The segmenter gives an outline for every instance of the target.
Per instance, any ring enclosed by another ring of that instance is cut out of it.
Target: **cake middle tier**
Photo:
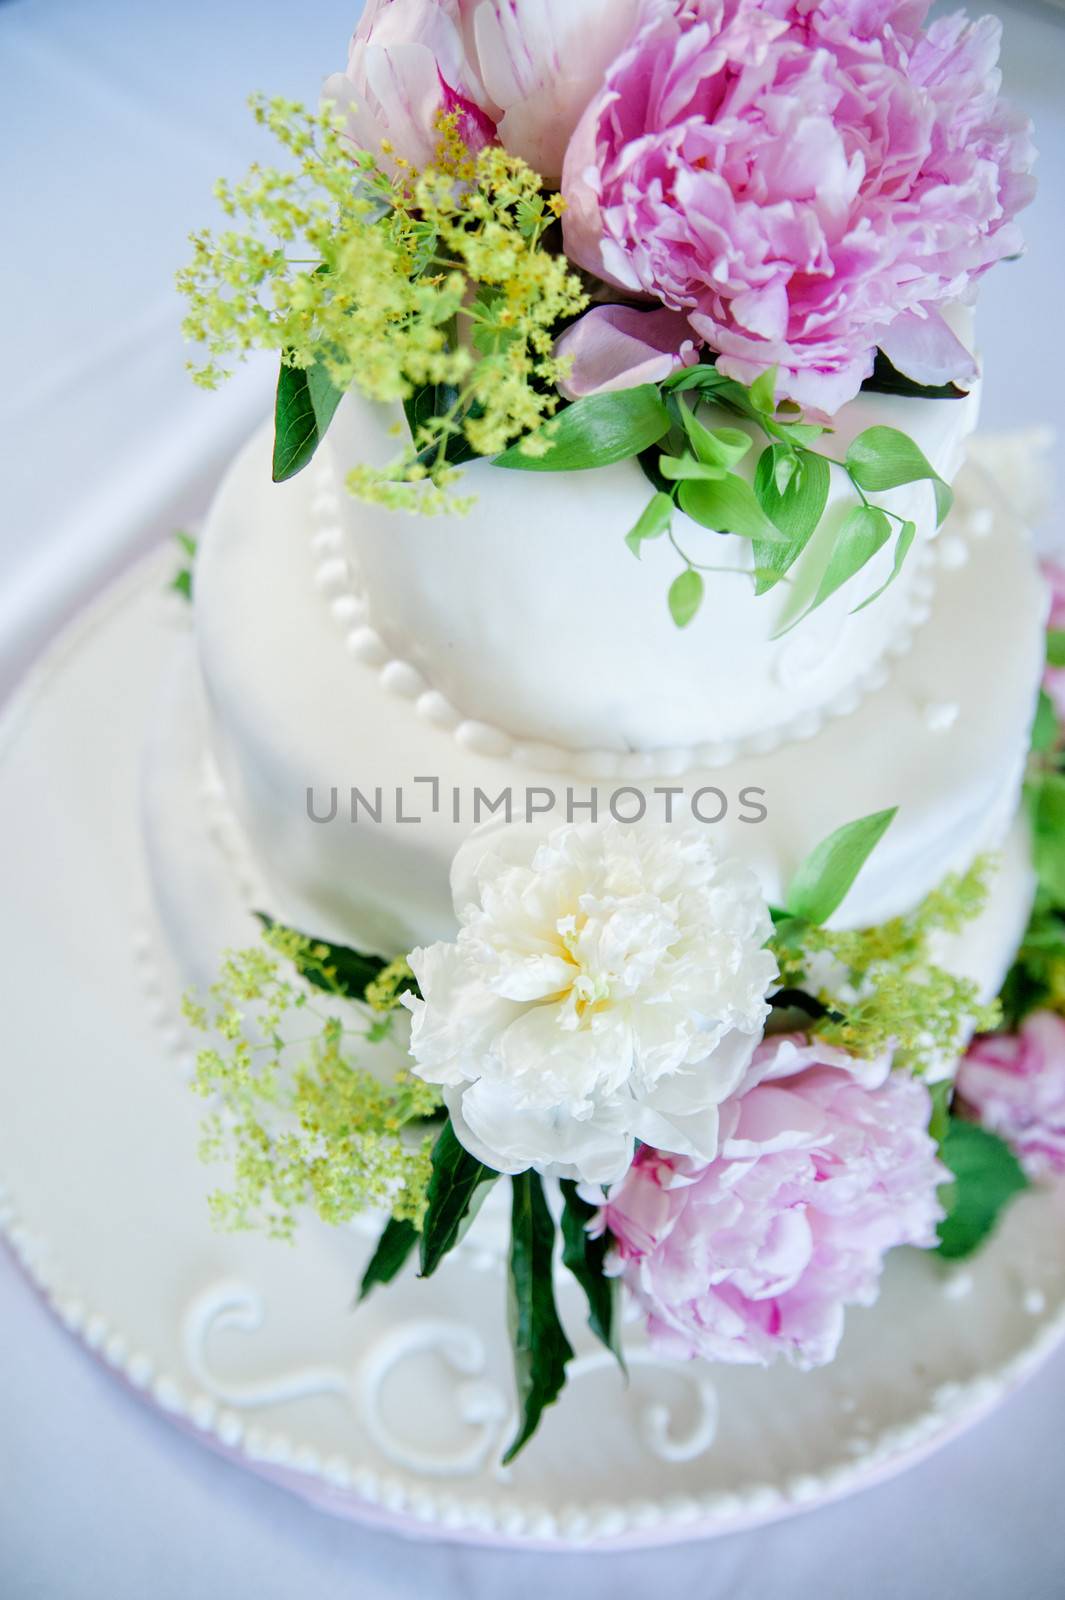
[[[565,473],[504,470],[482,460],[468,465],[456,492],[477,497],[467,514],[428,518],[369,505],[340,492],[337,510],[352,599],[364,621],[363,656],[371,661],[380,650],[407,664],[456,715],[517,741],[573,751],[682,751],[691,766],[805,736],[827,717],[852,709],[889,653],[901,654],[927,616],[936,500],[927,479],[879,495],[883,507],[916,528],[914,543],[899,574],[873,604],[856,609],[891,576],[900,520],[864,569],[807,616],[834,544],[859,498],[841,466],[830,468],[826,508],[809,542],[781,582],[764,594],[755,594],[751,540],[707,530],[676,510],[672,536],[643,542],[639,561],[624,543],[653,491],[636,460],[605,468]],[[976,391],[965,399],[935,400],[865,393],[844,408],[815,448],[841,461],[856,434],[876,425],[908,433],[943,479],[954,478],[979,407]],[[397,453],[402,418],[349,393],[338,410],[324,448],[338,485],[358,462],[385,463]],[[666,604],[670,584],[686,569],[680,552],[707,570],[699,613],[678,629]],[[760,449],[754,426],[709,409],[706,422],[747,428],[753,446],[737,469],[751,479]]]
[[[855,712],[826,724],[814,737],[710,768],[687,768],[671,751],[585,755],[533,752],[458,718],[408,663],[364,656],[365,626],[351,600],[334,490],[317,466],[280,488],[269,482],[270,436],[264,428],[232,468],[210,515],[195,573],[198,650],[209,703],[214,752],[232,805],[278,906],[294,923],[324,937],[353,938],[387,955],[455,933],[447,875],[456,849],[475,824],[505,815],[588,819],[593,798],[601,815],[697,816],[760,874],[767,897],[779,900],[799,860],[841,823],[895,805],[899,814],[862,872],[844,908],[849,925],[872,924],[910,908],[947,873],[1000,844],[1015,813],[1044,652],[1045,595],[1023,527],[966,483],[940,541],[934,614],[909,653]]]

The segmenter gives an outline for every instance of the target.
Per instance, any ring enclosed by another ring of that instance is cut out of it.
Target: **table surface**
[[[0,524],[0,692],[5,691],[55,627],[135,553],[199,513],[225,459],[269,404],[274,373],[254,362],[221,394],[206,398],[187,381],[172,279],[189,230],[204,221],[213,178],[238,173],[261,148],[242,101],[255,88],[311,99],[323,74],[342,62],[360,1],[188,0],[180,7],[146,6],[142,0],[0,0],[0,72],[9,134],[0,146],[7,242],[1,261],[8,380],[0,391],[4,510]],[[698,1592],[702,1600],[780,1600],[816,1590],[821,1600],[923,1596],[1038,1600],[1063,1593],[1065,1352],[980,1428],[898,1480],[840,1504],[761,1531],[645,1555],[549,1557],[405,1543],[327,1518],[207,1453],[129,1397],[68,1339],[4,1257],[0,1262],[0,1593],[8,1600],[86,1600],[335,1597],[526,1597],[550,1584],[560,1600],[638,1593],[647,1585]],[[1065,156],[1065,17],[1036,2],[1004,4],[1006,87],[1036,118],[1043,190],[1026,221],[1030,255],[990,275],[981,302],[980,333],[988,379],[983,418],[992,429],[1065,423],[1060,306],[1065,227],[1061,171]]]

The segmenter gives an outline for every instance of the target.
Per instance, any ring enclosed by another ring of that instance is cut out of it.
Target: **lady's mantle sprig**
[[[254,165],[243,182],[216,186],[221,208],[238,227],[193,235],[194,257],[177,280],[190,305],[183,331],[206,348],[208,360],[193,372],[203,385],[213,388],[225,374],[225,363],[258,348],[279,351],[285,370],[316,376],[311,410],[324,424],[349,386],[376,403],[404,402],[413,433],[410,443],[387,467],[358,466],[348,485],[359,496],[426,513],[445,509],[458,460],[495,453],[535,429],[555,411],[561,365],[553,355],[553,329],[582,310],[587,298],[563,256],[543,248],[544,236],[562,209],[560,197],[543,195],[541,180],[524,162],[494,145],[472,158],[458,138],[453,119],[441,118],[437,163],[418,174],[399,161],[395,178],[383,173],[369,153],[352,149],[329,107],[315,114],[288,100],[255,98],[252,111],[295,160],[295,171]]]
[[[937,937],[956,935],[982,912],[996,858],[982,855],[963,873],[948,874],[913,910],[874,926],[852,930],[831,929],[805,918],[779,913],[771,946],[778,962],[783,988],[781,1003],[797,990],[816,1002],[807,1030],[826,1044],[867,1060],[892,1049],[897,1064],[917,1074],[958,1057],[971,1033],[994,1028],[1002,1015],[998,1002],[983,1004],[976,983],[940,965],[933,956]],[[812,978],[815,971],[828,975],[825,981]]]
[[[215,1223],[230,1230],[259,1226],[273,1237],[291,1238],[298,1213],[308,1208],[330,1224],[344,1223],[363,1210],[383,1207],[417,1227],[424,1213],[432,1140],[410,1129],[439,1108],[437,1091],[403,1070],[389,1079],[354,1064],[352,1047],[382,1036],[382,1012],[394,1009],[408,971],[395,962],[370,980],[372,1020],[349,1004],[350,990],[333,948],[282,927],[268,926],[264,945],[228,954],[205,1002],[186,998],[185,1018],[194,1029],[214,1037],[198,1054],[193,1088],[212,1103],[202,1127],[201,1155],[206,1161],[227,1160],[232,1170],[232,1188],[210,1196]],[[282,974],[282,962],[291,963],[306,983]],[[330,999],[321,1004],[315,989]]]

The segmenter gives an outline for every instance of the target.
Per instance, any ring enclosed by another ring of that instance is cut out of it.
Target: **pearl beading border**
[[[317,477],[310,499],[310,546],[313,582],[343,636],[346,649],[358,662],[375,672],[383,691],[409,703],[427,724],[451,734],[461,749],[475,755],[516,762],[542,772],[584,778],[640,780],[722,768],[744,755],[766,755],[785,744],[813,739],[830,720],[853,713],[867,696],[888,682],[891,662],[909,654],[918,630],[931,616],[938,567],[953,564],[939,554],[946,543],[958,540],[958,528],[948,525],[939,536],[922,542],[916,554],[917,570],[911,583],[908,608],[897,631],[849,684],[822,707],[805,711],[785,723],[741,739],[634,752],[595,749],[574,750],[546,742],[520,739],[495,726],[464,716],[412,663],[395,654],[371,622],[369,602],[346,551],[347,536],[340,518],[340,493],[332,466],[324,459],[315,467]],[[953,518],[964,532],[980,536],[988,531],[994,513],[985,505],[963,506],[960,496]]]
[[[556,1513],[536,1502],[494,1506],[483,1498],[436,1491],[418,1479],[357,1464],[337,1453],[324,1457],[280,1431],[249,1425],[235,1412],[162,1370],[61,1278],[45,1244],[21,1223],[12,1196],[0,1185],[0,1236],[43,1299],[70,1333],[162,1411],[254,1468],[267,1466],[321,1483],[328,1492],[353,1495],[367,1514],[409,1518],[415,1523],[452,1535],[475,1534],[549,1546],[590,1547],[652,1532],[684,1538],[768,1520],[813,1503],[841,1496],[979,1416],[1038,1367],[1065,1336],[1065,1303],[1045,1322],[1032,1342],[993,1371],[964,1382],[943,1382],[934,1393],[932,1406],[910,1423],[887,1429],[873,1442],[859,1435],[842,1446],[849,1458],[822,1472],[793,1474],[781,1488],[764,1482],[729,1493],[669,1496],[659,1503],[642,1497],[629,1503],[566,1507]],[[956,1299],[968,1289],[964,1270],[945,1279],[941,1293]],[[1031,1316],[1046,1310],[1042,1294],[1029,1294],[1022,1303]]]

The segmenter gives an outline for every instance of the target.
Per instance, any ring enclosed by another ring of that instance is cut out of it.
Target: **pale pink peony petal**
[[[697,362],[699,353],[692,329],[685,316],[666,310],[642,310],[615,305],[593,307],[566,331],[556,343],[555,355],[572,359],[568,377],[559,386],[569,399],[665,380],[676,368]]]
[[[1065,1018],[1043,1010],[1028,1017],[1016,1034],[1001,1033],[976,1037],[957,1071],[957,1089],[964,1110],[1011,1145],[1029,1176],[1036,1178],[1065,1173]]]
[[[559,180],[568,141],[585,106],[601,85],[604,69],[630,38],[639,16],[641,0],[458,0],[472,59],[476,60],[487,95],[498,109],[498,134],[507,149],[520,156],[549,181]]]
[[[601,86],[607,65],[629,40],[644,9],[672,10],[674,0],[369,0],[352,41],[347,70],[328,79],[323,93],[349,111],[349,133],[354,143],[377,154],[385,140],[391,148],[384,164],[398,156],[420,168],[433,159],[439,140],[438,120],[441,113],[459,112],[459,133],[474,152],[497,139],[552,183],[560,178],[566,147],[586,104]]]
[[[953,382],[964,388],[969,388],[979,375],[975,359],[956,336],[939,313],[933,310],[923,315],[917,311],[902,312],[877,336],[877,344],[897,370],[921,385],[937,386]]]
[[[714,1160],[698,1161],[644,1146],[623,1181],[611,1190],[599,1218],[614,1240],[616,1263],[646,1318],[651,1344],[670,1356],[764,1364],[780,1356],[806,1368],[832,1360],[840,1340],[845,1307],[875,1300],[885,1253],[899,1244],[932,1247],[942,1211],[936,1190],[947,1177],[927,1128],[932,1104],[926,1086],[905,1074],[891,1072],[886,1058],[864,1064],[797,1034],[761,1043],[740,1093],[720,1107],[721,1146]]]
[[[386,168],[397,155],[419,168],[433,161],[440,139],[438,120],[442,113],[460,112],[460,132],[471,149],[479,149],[494,138],[494,124],[487,114],[485,92],[475,65],[466,59],[455,0],[369,0],[351,41],[346,72],[326,79],[322,96],[337,103],[347,113],[347,131],[354,144],[380,157],[383,142],[391,149],[382,158]]]

